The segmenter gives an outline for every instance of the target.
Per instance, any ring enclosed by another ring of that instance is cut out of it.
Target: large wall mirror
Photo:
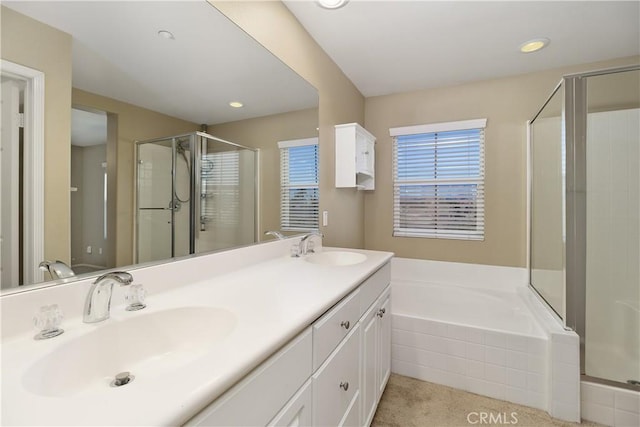
[[[265,231],[279,229],[280,183],[278,141],[318,137],[318,94],[314,88],[204,0],[199,1],[95,2],[38,2],[4,1],[1,6],[2,106],[2,155],[0,171],[2,182],[2,279],[0,283],[3,292],[52,280],[50,272],[39,263],[61,261],[75,270],[71,281],[105,269],[122,268],[144,262],[165,260],[188,253],[175,248],[189,247],[189,234],[206,235],[212,240],[190,243],[197,253],[228,248],[259,241]],[[195,171],[208,190],[191,191],[179,181]],[[176,224],[189,224],[179,216],[190,211],[189,206],[197,206],[197,230],[178,228]],[[147,239],[137,241],[145,231]]]

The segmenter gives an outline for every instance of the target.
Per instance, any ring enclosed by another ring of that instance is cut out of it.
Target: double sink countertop
[[[33,339],[34,330],[2,339],[2,389],[1,424],[7,425],[178,425],[186,422],[289,341],[391,259],[393,253],[348,249],[344,250],[366,255],[366,261],[351,265],[325,265],[308,262],[305,258],[281,256],[191,283],[177,283],[174,287],[163,285],[155,293],[153,283],[144,283],[148,293],[145,309],[132,312],[124,310],[126,303],[113,297],[110,319],[96,324],[84,324],[80,315],[65,320],[61,326],[66,332],[55,338],[37,341]],[[205,268],[223,259],[216,253],[195,258],[190,268]],[[123,387],[110,387],[114,375],[128,370],[135,378]],[[156,280],[175,280],[180,277],[180,270],[170,275]],[[339,249],[324,247],[321,251],[330,252]],[[136,284],[136,271],[131,269]],[[233,251],[223,253],[229,258]]]

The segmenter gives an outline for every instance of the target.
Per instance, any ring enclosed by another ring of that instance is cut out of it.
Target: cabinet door
[[[309,379],[267,426],[272,427],[289,427],[310,426],[312,422],[311,406],[312,404],[311,381]]]
[[[374,155],[374,143],[365,136],[361,134],[357,134],[356,141],[356,173],[363,173],[369,175],[373,175]]]
[[[373,304],[362,319],[361,328],[361,406],[362,408],[361,415],[364,426],[369,426],[376,409],[378,398],[378,382],[376,378],[378,373],[377,365],[378,357],[378,325],[379,323],[377,314],[379,308],[379,304]]]
[[[390,301],[390,294],[388,293],[380,299],[383,301],[378,312],[378,351],[378,373],[377,377],[378,385],[378,396],[381,396],[387,383],[391,370],[391,324]]]

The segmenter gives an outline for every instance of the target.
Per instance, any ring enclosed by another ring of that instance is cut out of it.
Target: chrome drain
[[[120,387],[125,385],[129,383],[135,379],[135,376],[131,375],[131,373],[127,371],[116,374],[115,379],[110,383],[111,387]]]

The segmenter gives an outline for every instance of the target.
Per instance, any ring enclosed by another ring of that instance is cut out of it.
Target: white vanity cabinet
[[[355,327],[351,324],[353,329],[314,374],[313,403],[313,425],[350,426],[370,425],[378,403],[390,374],[391,327],[389,310],[390,296],[390,264],[386,264],[367,279],[354,291],[314,323],[314,355],[319,335],[315,326],[329,324],[336,330],[339,323],[344,325],[345,319],[353,318],[353,307],[358,304]],[[334,370],[341,369],[339,375],[333,375]],[[314,359],[314,369],[318,364]],[[341,368],[331,368],[336,364]],[[348,390],[343,388],[348,384]]]
[[[282,414],[281,410],[289,406],[295,398],[298,391],[308,379],[312,372],[311,360],[312,342],[312,328],[308,328],[300,334],[275,354],[256,368],[238,383],[185,424],[189,426],[253,426],[266,425],[280,416],[285,419],[286,414]],[[294,418],[299,411],[291,413],[290,418]]]
[[[375,190],[375,142],[376,138],[369,132],[357,123],[335,125],[335,158],[336,188],[356,188],[366,190]]]
[[[356,322],[351,331],[317,371],[313,375],[313,426],[341,426],[345,425],[354,426],[360,425],[359,408],[360,387],[359,368],[359,354],[360,332],[359,323]]]
[[[188,422],[187,425],[247,426],[356,426],[369,425],[390,374],[390,263],[386,263],[349,294],[328,310],[303,332]]]
[[[388,287],[378,299],[369,309],[363,318],[362,324],[361,355],[362,360],[361,367],[362,412],[361,417],[365,426],[370,425],[381,397],[390,375],[390,349],[391,317],[389,313],[390,297],[390,287]]]

